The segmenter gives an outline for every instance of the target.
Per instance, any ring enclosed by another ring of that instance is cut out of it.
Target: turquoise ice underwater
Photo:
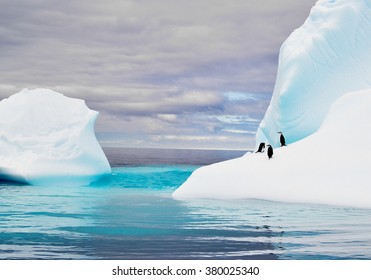
[[[73,187],[43,187],[17,184],[4,181],[0,182],[0,259],[7,259],[371,259],[371,254],[371,209],[350,208],[304,204],[288,204],[257,200],[174,200],[170,195],[198,166],[243,155],[242,151],[230,151],[106,149],[106,153],[113,167],[112,176],[91,186]]]

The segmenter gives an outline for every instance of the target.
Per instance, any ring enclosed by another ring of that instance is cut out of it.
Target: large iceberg
[[[282,130],[289,144],[305,137],[318,130],[332,103],[347,92],[371,88],[371,0],[319,0],[312,9],[308,18],[302,26],[293,32],[283,44],[280,51],[279,62],[276,82],[271,103],[257,132],[257,145],[261,142],[268,142],[274,146],[278,146],[277,132]]]
[[[0,179],[12,180],[36,185],[55,184],[61,185],[70,184],[88,184],[107,174],[111,174],[111,169],[106,157],[95,137],[94,130],[94,125],[98,112],[89,109],[83,100],[66,97],[59,93],[46,89],[39,89],[31,90],[25,89],[0,102]]]
[[[270,143],[275,147],[273,159],[269,160],[266,154],[250,153],[240,158],[200,168],[194,172],[182,186],[173,193],[174,198],[207,198],[228,199],[251,198],[288,202],[317,203],[371,208],[371,150],[367,147],[371,140],[371,0],[319,0],[313,8],[304,25],[292,33],[281,48],[276,84],[271,103],[257,132],[257,145],[261,142]],[[280,145],[278,131],[283,131],[289,146],[275,148]]]

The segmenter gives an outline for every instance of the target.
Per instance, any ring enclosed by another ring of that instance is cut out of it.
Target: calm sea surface
[[[90,186],[72,187],[39,187],[0,181],[0,259],[7,259],[371,259],[371,209],[362,209],[303,204],[292,204],[246,199],[236,201],[202,200],[179,201],[171,198],[171,193],[184,182],[197,167],[219,161],[242,156],[242,151],[129,149],[106,148],[105,152],[113,168],[112,176]]]

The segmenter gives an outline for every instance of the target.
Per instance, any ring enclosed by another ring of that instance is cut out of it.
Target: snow
[[[312,9],[308,18],[302,27],[294,31],[281,47],[276,84],[270,105],[256,135],[256,147],[261,141],[274,147],[274,157],[269,160],[266,153],[249,153],[240,158],[218,163],[197,169],[180,188],[173,193],[173,197],[177,199],[205,198],[226,199],[237,199],[248,198],[300,203],[309,203],[371,208],[371,150],[368,146],[371,141],[371,44],[371,0],[319,0]],[[279,147],[279,130],[285,135],[287,146]]]
[[[59,93],[46,89],[39,89],[31,90],[25,89],[20,92],[0,101],[0,178],[22,182],[35,185],[55,185],[76,184],[83,185],[88,184],[111,172],[110,166],[94,134],[94,125],[98,112],[89,109],[83,100],[66,97]]]
[[[368,146],[371,141],[371,89],[363,91],[350,93],[340,98],[332,107],[322,126],[317,132],[306,138],[290,145],[274,149],[273,158],[269,160],[266,153],[252,153],[243,157],[199,168],[188,179],[182,186],[173,193],[173,197],[181,199],[198,198],[233,199],[250,198],[299,203],[314,203],[371,208],[371,164],[371,150]]]
[[[259,127],[256,138],[257,145],[261,142],[268,142],[277,148],[279,144],[275,133],[282,130],[289,144],[304,138],[318,130],[332,103],[347,92],[371,88],[371,0],[319,0],[312,9],[308,18],[303,25],[292,33],[282,46],[280,52],[277,77],[272,99],[264,118]]]

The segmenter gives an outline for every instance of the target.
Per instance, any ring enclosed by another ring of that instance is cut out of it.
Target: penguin
[[[286,146],[285,138],[282,132],[278,132],[279,135],[280,133],[280,141],[281,147],[284,146]]]
[[[273,149],[271,145],[267,145],[267,154],[269,159],[271,159],[273,155]]]
[[[262,141],[259,145],[258,150],[254,153],[259,153],[257,152],[261,153],[264,152],[265,147],[265,143],[263,142]]]

